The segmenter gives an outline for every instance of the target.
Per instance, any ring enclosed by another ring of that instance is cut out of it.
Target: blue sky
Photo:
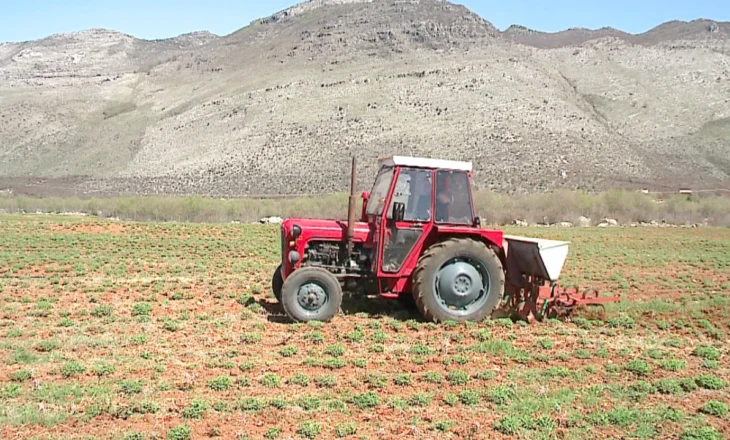
[[[148,39],[169,37],[196,30],[208,30],[219,35],[226,35],[246,25],[251,21],[290,6],[300,0],[155,0],[151,1],[131,0],[112,2],[108,0],[0,0],[0,42],[38,39],[56,33],[99,27],[111,29]],[[663,22],[676,19],[688,21],[697,18],[708,18],[720,21],[730,21],[730,0],[574,0],[456,0],[502,29],[516,23],[544,31],[554,31],[572,27],[596,28],[610,26],[634,33],[643,32]]]

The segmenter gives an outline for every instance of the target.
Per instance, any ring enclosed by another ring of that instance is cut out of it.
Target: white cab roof
[[[472,172],[472,163],[470,162],[447,160],[428,158],[422,158],[403,156],[393,156],[389,157],[381,158],[378,160],[381,165],[392,166],[420,167],[427,168],[437,168]]]

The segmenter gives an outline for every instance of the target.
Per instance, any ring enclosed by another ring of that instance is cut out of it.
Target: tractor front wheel
[[[483,243],[475,240],[453,238],[435,244],[422,255],[413,276],[413,293],[418,309],[428,321],[441,322],[450,320],[459,322],[468,321],[480,321],[489,317],[502,298],[505,286],[505,276],[502,264],[495,252]]]
[[[282,265],[279,265],[276,269],[272,277],[272,281],[271,282],[272,286],[272,290],[276,299],[281,303],[281,294],[283,283],[283,277],[281,272],[282,270]]]
[[[331,273],[324,269],[315,267],[305,267],[295,271],[287,277],[283,284],[281,292],[281,303],[287,315],[292,319],[299,322],[306,322],[315,320],[324,322],[329,321],[340,311],[343,295],[342,287],[338,279]]]

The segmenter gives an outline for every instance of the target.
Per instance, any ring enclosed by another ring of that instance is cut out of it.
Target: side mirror
[[[396,222],[401,222],[404,220],[405,216],[405,203],[399,202],[395,202],[393,205],[393,221]]]
[[[369,200],[370,196],[370,193],[367,191],[363,192],[362,192],[361,196],[364,201],[365,201]]]
[[[474,226],[478,228],[481,227],[482,224],[481,217],[477,216],[474,219]]]

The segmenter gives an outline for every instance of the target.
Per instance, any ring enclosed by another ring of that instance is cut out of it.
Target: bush
[[[665,221],[673,223],[701,223],[706,219],[714,226],[730,226],[730,199],[714,195],[690,196],[673,195],[660,205],[652,196],[626,190],[612,190],[601,193],[588,193],[579,191],[563,190],[525,195],[510,195],[481,190],[474,192],[474,202],[476,210],[488,224],[506,224],[517,218],[539,223],[546,217],[549,222],[575,221],[583,215],[596,221],[609,216],[622,222]],[[347,212],[348,194],[331,194],[315,197],[257,199],[253,198],[221,199],[196,196],[186,197],[146,196],[81,199],[77,198],[34,198],[17,196],[0,197],[0,209],[9,212],[38,212],[50,213],[75,212],[140,221],[226,222],[235,221],[250,222],[269,216],[326,218],[340,218]]]

